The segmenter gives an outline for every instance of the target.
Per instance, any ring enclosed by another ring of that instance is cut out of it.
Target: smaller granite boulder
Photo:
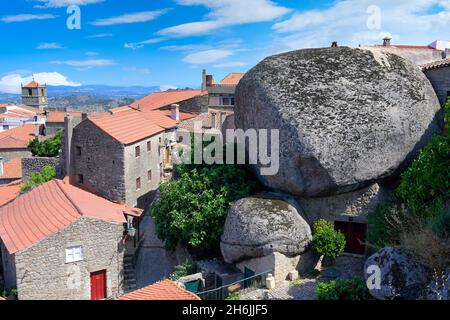
[[[233,263],[248,259],[263,257],[275,252],[281,253],[289,257],[297,256],[304,252],[307,248],[312,238],[310,226],[302,215],[298,205],[295,201],[289,198],[281,196],[265,196],[258,197],[250,197],[242,199],[236,202],[229,210],[221,240],[221,248],[222,254],[226,262]]]
[[[429,270],[421,264],[411,255],[399,249],[387,246],[368,258],[365,264],[365,277],[370,279],[368,284],[376,284],[376,281],[373,281],[376,274],[368,267],[373,266],[379,266],[381,273],[381,282],[379,287],[369,288],[371,294],[378,299],[385,300],[393,300],[395,299],[410,300],[424,299],[427,295],[428,285],[431,278],[431,274]]]

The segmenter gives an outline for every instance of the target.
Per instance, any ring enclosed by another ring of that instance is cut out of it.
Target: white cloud
[[[110,33],[105,33],[103,34],[96,34],[88,36],[87,38],[104,38],[111,37],[114,35]]]
[[[227,68],[240,67],[244,67],[248,65],[248,63],[239,61],[234,61],[232,62],[228,62],[214,65],[213,67],[218,68]]]
[[[76,67],[89,68],[98,67],[109,66],[114,64],[115,63],[111,60],[105,59],[89,59],[85,60],[73,60],[57,61],[53,61],[52,63],[60,65],[66,65]]]
[[[151,73],[150,69],[146,68],[139,68],[134,66],[132,67],[124,67],[122,70],[126,72],[135,73],[143,74],[145,75],[149,75]]]
[[[31,75],[24,76],[23,74],[17,73],[11,73],[13,74],[8,74],[0,78],[0,92],[11,93],[16,94],[20,94],[21,90],[21,84],[25,84],[29,83],[32,79]],[[56,86],[79,86],[82,84],[73,81],[69,81],[67,77],[59,73],[55,72],[44,72],[42,73],[37,73],[33,75],[36,81],[49,85]]]
[[[381,43],[384,35],[391,34],[394,43],[427,45],[437,38],[449,40],[450,16],[450,0],[399,0],[395,1],[387,0],[342,0],[336,2],[328,9],[297,12],[287,20],[274,24],[273,29],[276,34],[270,48],[271,53],[304,48],[330,46],[332,41],[337,41],[342,45],[356,46],[360,44],[368,44]],[[380,10],[380,26],[373,28],[368,22],[373,12],[367,9],[376,5]]]
[[[35,20],[45,20],[54,19],[58,17],[58,16],[51,14],[20,14],[16,15],[6,16],[0,19],[2,22],[6,23],[21,22],[25,22]]]
[[[178,89],[178,87],[170,85],[164,85],[160,86],[160,91],[161,91],[174,90]]]
[[[216,62],[220,60],[231,56],[234,54],[233,51],[228,50],[216,49],[213,49],[209,50],[201,51],[189,54],[188,55],[184,57],[183,61],[187,63],[196,65],[203,64],[208,64]]]
[[[191,51],[202,50],[206,50],[211,48],[211,46],[203,44],[194,44],[192,45],[173,45],[161,47],[161,49],[169,51]]]
[[[213,1],[209,0],[177,0],[176,2],[180,5],[188,6],[199,5],[206,7],[210,10],[205,21],[200,21],[188,23],[167,28],[159,31],[158,34],[167,36],[180,37],[204,35],[214,30],[224,27],[242,24],[262,22],[269,22],[281,17],[292,10],[278,5],[270,0],[217,0]]]
[[[99,26],[107,26],[121,24],[125,24],[145,22],[157,19],[159,17],[167,13],[170,9],[162,9],[160,10],[150,11],[126,14],[119,16],[103,19],[98,19],[91,23],[92,25]]]
[[[152,44],[159,43],[166,40],[165,38],[152,38],[154,39],[150,39],[135,43],[126,43],[124,44],[124,48],[132,49],[134,50],[142,48],[146,45],[148,44]]]
[[[94,56],[98,56],[100,54],[98,52],[90,51],[89,51],[85,53],[87,56],[92,56],[90,57]]]
[[[92,4],[104,2],[106,0],[33,0],[42,3],[41,5],[37,5],[34,7],[41,8],[54,8],[67,7],[71,5],[77,5],[79,6]]]
[[[60,49],[63,47],[59,44],[54,42],[50,43],[40,43],[37,47],[37,49],[42,49],[40,50],[47,49]]]

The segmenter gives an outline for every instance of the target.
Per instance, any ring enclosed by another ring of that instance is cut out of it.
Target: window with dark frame
[[[76,154],[77,156],[81,156],[82,150],[82,148],[78,146],[76,146]]]
[[[136,157],[140,157],[140,146],[137,146],[135,149],[135,155]]]
[[[148,181],[151,181],[152,179],[152,170],[148,170]]]
[[[150,152],[151,150],[151,141],[148,141],[147,144],[147,151]]]
[[[84,176],[82,174],[78,174],[77,177],[77,183],[80,184],[84,184]]]
[[[32,89],[28,89],[28,95],[31,96],[32,96]]]
[[[141,188],[141,178],[137,178],[136,181],[136,190],[140,190]]]

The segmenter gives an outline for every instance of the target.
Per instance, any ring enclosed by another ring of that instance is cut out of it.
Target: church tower
[[[25,105],[37,108],[41,111],[48,107],[47,94],[47,85],[42,85],[37,82],[33,79],[30,83],[22,87],[22,103]]]

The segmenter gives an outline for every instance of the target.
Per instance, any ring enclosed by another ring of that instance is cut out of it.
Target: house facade
[[[450,55],[448,58],[443,60],[423,65],[422,64],[422,68],[425,74],[428,78],[432,84],[435,90],[441,104],[444,104],[446,100],[450,97]]]
[[[123,293],[124,259],[126,252],[127,229],[129,218],[141,214],[138,210],[114,203],[75,187],[64,181],[52,180],[23,195],[0,209],[0,246],[2,271],[6,288],[17,288],[19,300],[93,300],[115,298]],[[14,226],[10,220],[14,216]]]
[[[27,146],[31,140],[33,140],[40,129],[40,126],[28,124],[16,128],[10,129],[6,131],[0,133],[0,156],[5,163],[16,158],[20,158],[29,157],[32,155]]]

